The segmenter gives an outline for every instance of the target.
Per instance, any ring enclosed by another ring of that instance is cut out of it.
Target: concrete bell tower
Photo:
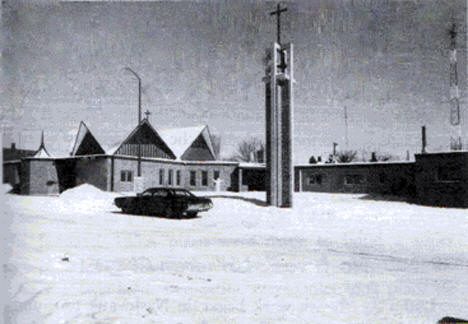
[[[280,40],[279,17],[281,13],[288,9],[280,9],[279,4],[277,11],[270,13],[278,15],[278,41],[273,43],[271,48],[266,49],[265,66],[265,76],[262,80],[265,82],[266,124],[266,187],[267,203],[272,206],[291,208],[293,204],[294,174],[292,160],[293,138],[293,86],[294,82],[293,71],[293,43],[281,45]]]

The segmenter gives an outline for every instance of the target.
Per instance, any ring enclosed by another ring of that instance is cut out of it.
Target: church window
[[[159,174],[159,184],[162,185],[164,184],[164,169],[160,169]]]
[[[121,182],[132,182],[133,180],[133,172],[129,170],[122,170],[121,173]]]
[[[202,171],[202,184],[203,186],[207,186],[208,184],[208,172],[206,171]]]
[[[168,171],[168,185],[172,185],[173,175],[173,171],[174,170],[170,169]]]
[[[178,185],[178,187],[181,183],[181,172],[182,171],[178,170],[176,172],[176,185]]]
[[[215,180],[219,179],[220,175],[220,172],[217,170],[215,170],[213,174],[213,176],[214,180]]]
[[[196,186],[196,171],[190,171],[190,185],[192,186]]]

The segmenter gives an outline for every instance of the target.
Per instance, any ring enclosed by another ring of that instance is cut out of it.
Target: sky
[[[2,121],[4,147],[15,141],[19,147],[33,149],[39,146],[41,129],[45,132],[46,148],[55,155],[67,154],[80,121],[84,120],[98,140],[111,145],[124,139],[137,123],[137,80],[124,68],[128,66],[140,75],[143,86],[142,107],[151,112],[150,121],[157,128],[183,127],[208,124],[211,132],[221,137],[221,153],[225,158],[233,154],[237,143],[250,137],[265,138],[265,95],[263,55],[276,38],[276,20],[268,14],[277,7],[275,2],[255,1],[139,2],[135,3],[115,2],[27,2],[7,0],[2,3]],[[295,51],[294,128],[294,163],[306,163],[311,155],[327,156],[336,141],[339,150],[352,149],[363,155],[375,151],[405,158],[407,149],[413,154],[421,151],[421,126],[426,125],[428,136],[428,151],[448,150],[450,137],[449,108],[449,29],[454,21],[458,27],[457,46],[458,74],[462,112],[463,142],[468,145],[466,85],[466,1],[317,0],[282,2],[289,10],[282,16],[282,41],[293,43]],[[344,106],[348,115],[348,146],[345,137]]]

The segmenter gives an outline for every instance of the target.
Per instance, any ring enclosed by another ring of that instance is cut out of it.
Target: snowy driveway
[[[27,323],[217,323],[235,322],[280,323],[434,323],[443,316],[468,317],[468,210],[433,208],[402,203],[361,199],[363,195],[305,193],[295,194],[295,208],[291,211],[264,206],[264,193],[212,194],[215,207],[197,219],[175,220],[121,214],[112,204],[113,195],[79,187],[58,197],[26,197],[6,195],[4,215],[9,231],[8,262],[3,268],[9,287],[10,300],[4,316],[13,323],[23,320]]]

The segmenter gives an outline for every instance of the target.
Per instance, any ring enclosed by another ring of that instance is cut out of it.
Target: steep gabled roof
[[[94,154],[104,154],[105,152],[100,143],[96,139],[85,123],[81,121],[76,135],[75,140],[70,152],[70,155],[75,156],[75,155]],[[86,149],[90,150],[92,151],[86,151]]]
[[[214,159],[216,159],[216,156],[214,152],[208,127],[209,126],[203,125],[202,126],[188,127],[184,128],[164,129],[159,130],[160,135],[167,144],[173,151],[177,159],[181,159],[184,154],[191,146],[195,141],[201,135],[205,141]]]
[[[117,147],[112,148],[108,150],[108,154],[114,154],[119,151],[119,150],[122,146],[130,141],[137,133],[143,127],[148,127],[150,131],[160,142],[159,144],[163,145],[164,149],[168,151],[175,159],[177,157],[176,156],[171,148],[153,127],[147,119],[143,119],[139,125],[129,134],[125,140],[120,143]]]
[[[44,140],[44,133],[42,130],[41,139],[41,143],[39,148],[34,154],[32,157],[37,158],[48,158],[52,157],[48,152],[45,147]]]
[[[211,140],[211,136],[209,132],[208,126],[204,125],[200,126],[181,128],[155,130],[147,119],[143,119],[139,125],[122,141],[106,146],[106,150],[97,140],[84,122],[81,121],[73,144],[70,151],[70,155],[103,154],[113,155],[117,154],[124,144],[126,144],[134,140],[139,141],[135,137],[138,132],[143,127],[148,127],[145,132],[149,131],[154,140],[158,141],[157,145],[161,146],[172,158],[180,160],[185,153],[191,148],[195,141],[200,141],[200,136],[206,144],[211,155],[216,159],[216,157]]]

